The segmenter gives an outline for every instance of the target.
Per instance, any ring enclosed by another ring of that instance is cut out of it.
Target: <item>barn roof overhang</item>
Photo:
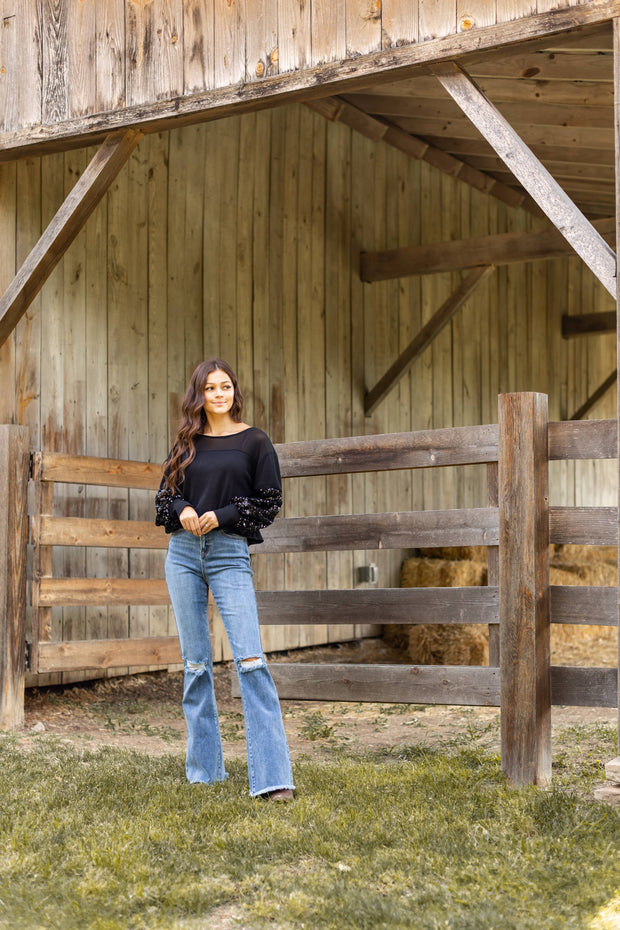
[[[615,254],[589,220],[615,215],[614,84],[614,32],[611,17],[620,17],[620,0],[606,0],[502,24],[274,77],[254,83],[88,116],[0,136],[0,161],[30,154],[66,149],[106,139],[105,154],[94,159],[0,302],[0,344],[7,336],[143,134],[297,100],[307,102],[329,119],[343,121],[371,138],[380,139],[503,201],[548,217],[609,289],[615,293]],[[448,306],[438,309],[436,323],[449,318],[485,275],[471,275],[466,287],[456,291]],[[390,276],[408,273],[402,266]],[[480,266],[493,264],[488,257]],[[366,256],[367,268],[374,256]]]

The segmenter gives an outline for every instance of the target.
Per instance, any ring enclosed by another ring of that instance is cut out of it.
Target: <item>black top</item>
[[[268,436],[258,428],[250,427],[240,432],[226,436],[196,435],[195,440],[196,456],[187,468],[178,493],[171,501],[171,509],[178,518],[185,506],[191,505],[200,516],[207,511],[214,511],[220,527],[247,537],[249,543],[263,542],[259,528],[270,525],[281,506],[281,479],[277,454]]]

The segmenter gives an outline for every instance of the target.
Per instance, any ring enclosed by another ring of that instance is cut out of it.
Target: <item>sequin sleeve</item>
[[[160,488],[155,497],[155,508],[156,512],[155,525],[164,526],[166,533],[171,533],[182,528],[177,512],[174,507],[175,502],[183,499],[181,494],[173,492],[168,488]]]
[[[234,497],[231,502],[235,505],[239,513],[239,518],[231,528],[241,535],[250,537],[256,535],[257,531],[270,525],[274,520],[282,505],[282,494],[280,489],[276,488],[257,489],[253,496],[244,496]]]

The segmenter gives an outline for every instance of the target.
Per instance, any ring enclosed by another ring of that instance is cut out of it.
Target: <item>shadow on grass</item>
[[[20,930],[61,927],[65,930],[249,928],[405,928],[571,928],[605,930],[620,926],[619,809],[591,802],[589,792],[601,773],[594,760],[584,761],[584,747],[595,743],[605,759],[612,755],[613,733],[581,731],[560,762],[553,788],[513,790],[505,784],[497,757],[476,746],[475,736],[438,747],[413,746],[395,751],[356,753],[336,749],[330,762],[301,761],[294,767],[299,792],[293,805],[273,805],[247,797],[247,773],[242,762],[230,762],[228,781],[212,786],[186,784],[181,754],[153,758],[124,750],[81,751],[50,737],[40,737],[26,753],[12,737],[0,737],[0,831],[0,926]]]

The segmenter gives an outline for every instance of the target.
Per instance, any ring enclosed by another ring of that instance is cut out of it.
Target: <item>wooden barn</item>
[[[174,624],[162,581],[165,538],[153,526],[153,489],[174,431],[188,374],[203,356],[224,356],[238,371],[246,398],[245,416],[278,443],[286,481],[284,518],[255,559],[267,651],[338,641],[375,633],[380,623],[442,615],[420,601],[422,614],[393,604],[403,557],[421,545],[488,545],[489,584],[485,602],[453,601],[458,623],[468,616],[496,628],[507,657],[511,632],[502,633],[503,616],[515,614],[509,596],[528,600],[527,666],[537,697],[527,713],[531,745],[539,747],[514,778],[544,780],[550,687],[554,702],[615,704],[617,674],[575,679],[550,669],[541,638],[550,619],[617,624],[617,589],[592,589],[580,600],[548,591],[548,540],[617,545],[616,179],[618,170],[617,101],[620,100],[620,0],[3,0],[0,26],[0,470],[5,488],[0,548],[3,661],[0,669],[4,726],[18,723],[22,687],[105,674],[105,669],[152,667],[175,661]],[[499,659],[442,697],[437,679],[428,684],[430,698],[463,703],[499,703]],[[505,542],[518,509],[533,540]],[[408,698],[410,687],[395,675],[388,700]],[[215,658],[228,658],[216,616],[213,631]],[[514,476],[520,471],[528,490],[507,501]],[[464,525],[452,526],[446,514],[467,513]]]

